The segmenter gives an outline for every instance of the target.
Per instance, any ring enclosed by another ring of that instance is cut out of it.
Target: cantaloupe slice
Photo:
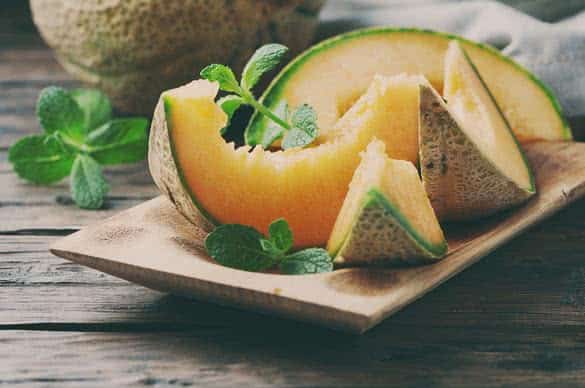
[[[226,122],[226,115],[214,102],[218,89],[218,84],[201,80],[163,93],[156,109],[150,134],[149,163],[152,175],[158,187],[176,206],[180,212],[193,222],[208,229],[219,223],[238,223],[252,226],[265,233],[270,223],[280,217],[285,218],[294,232],[296,246],[325,245],[344,199],[353,173],[359,162],[359,154],[372,139],[372,129],[367,125],[377,113],[377,109],[368,109],[374,99],[366,96],[352,113],[353,119],[345,121],[346,128],[334,141],[311,148],[271,152],[259,148],[241,147],[236,149],[233,143],[225,143],[219,132]]]
[[[319,43],[299,56],[280,72],[263,95],[263,102],[273,109],[285,99],[292,108],[306,102],[316,109],[321,141],[326,142],[337,121],[353,103],[366,89],[376,74],[390,76],[405,73],[412,75],[423,74],[437,90],[442,91],[444,81],[443,60],[450,40],[457,40],[468,52],[507,118],[520,141],[571,139],[570,129],[562,117],[559,104],[551,92],[533,75],[522,67],[493,48],[455,36],[431,31],[410,29],[375,28],[349,32]],[[247,144],[258,144],[268,121],[257,114],[252,120],[246,131]]]
[[[399,264],[435,261],[444,256],[447,250],[447,244],[416,169],[411,162],[389,159],[385,153],[384,143],[374,139],[363,153],[361,162],[354,174],[347,194],[328,243],[328,249],[337,263],[353,264],[379,262]]]
[[[470,59],[455,40],[450,46],[445,59],[445,87],[446,105],[440,95],[429,85],[420,85],[420,166],[424,184],[436,213],[441,220],[466,220],[488,215],[523,202],[535,193],[534,179],[527,161],[504,116]]]

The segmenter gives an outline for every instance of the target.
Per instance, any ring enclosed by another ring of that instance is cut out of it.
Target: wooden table
[[[38,92],[50,83],[70,87],[76,83],[61,69],[35,31],[22,1],[14,1],[15,7],[0,7],[0,385],[12,386],[103,387],[127,385],[150,386],[263,386],[267,385],[292,386],[457,385],[539,385],[576,386],[585,382],[585,201],[581,201],[501,249],[361,337],[345,335],[297,323],[167,296],[51,256],[46,249],[51,242],[79,228],[157,195],[144,164],[107,170],[113,188],[104,211],[81,211],[72,204],[66,184],[48,188],[30,186],[15,177],[7,160],[7,147],[21,135],[40,130],[33,111]]]

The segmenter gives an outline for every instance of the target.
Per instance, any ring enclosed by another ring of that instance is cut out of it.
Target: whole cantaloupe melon
[[[325,0],[86,0],[79,1],[62,0],[29,0],[34,20],[46,42],[55,50],[58,61],[72,74],[88,84],[103,90],[112,98],[115,106],[121,111],[147,114],[151,113],[161,91],[180,85],[190,80],[206,65],[213,62],[226,64],[238,71],[258,46],[268,42],[279,42],[288,46],[293,53],[299,52],[309,44],[318,20],[318,13]]]

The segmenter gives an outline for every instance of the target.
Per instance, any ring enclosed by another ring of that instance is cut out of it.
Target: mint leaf
[[[225,266],[248,271],[261,271],[272,267],[278,264],[282,273],[289,274],[304,274],[326,272],[333,271],[333,263],[327,251],[321,248],[310,248],[285,256],[286,252],[293,246],[293,236],[288,224],[285,219],[277,219],[269,225],[269,239],[265,238],[262,234],[252,227],[236,224],[226,224],[218,227],[206,237],[205,244],[208,254],[219,263]]]
[[[49,184],[57,182],[69,175],[73,165],[74,155],[69,152],[58,139],[50,135],[34,135],[24,137],[19,140],[10,147],[8,157],[13,166],[14,171],[22,178],[36,184]]]
[[[307,104],[303,104],[294,112],[291,121],[293,127],[285,135],[283,141],[282,148],[287,149],[295,147],[304,147],[314,141],[318,135],[318,130],[316,121],[317,117],[313,108]]]
[[[243,99],[239,96],[235,95],[228,95],[218,99],[217,103],[226,114],[228,117],[228,122],[232,118],[236,110],[244,103]]]
[[[219,83],[220,89],[229,92],[233,92],[241,95],[241,90],[239,85],[232,70],[228,67],[224,65],[218,64],[212,64],[205,67],[200,73],[201,77],[210,81],[214,81]]]
[[[316,132],[317,130],[316,126],[317,116],[315,111],[309,104],[303,104],[298,107],[291,118],[291,122],[293,126],[303,130],[306,132]]]
[[[260,244],[263,250],[267,252],[276,251],[277,249],[273,242],[264,238],[261,238],[260,240]]]
[[[205,241],[205,246],[210,256],[219,263],[232,268],[250,271],[260,271],[274,266],[274,260],[272,255],[264,250],[260,242],[263,238],[262,234],[252,227],[236,224],[226,224],[218,227],[208,235]]]
[[[71,194],[73,199],[78,206],[85,209],[98,209],[102,207],[106,195],[109,190],[109,186],[102,174],[102,170],[99,164],[91,157],[83,154],[78,154],[73,165],[71,180]]]
[[[328,272],[333,271],[333,263],[327,251],[321,248],[309,248],[290,255],[286,256],[280,264],[281,273],[294,275],[301,274],[308,274]]]
[[[125,119],[115,119],[110,121],[91,132],[87,137],[86,144],[89,153],[95,160],[104,165],[113,164],[132,163],[140,161],[146,158],[148,138],[147,134],[148,120],[141,118],[127,118]]]
[[[304,147],[312,142],[314,138],[302,130],[295,128],[290,129],[292,130],[287,131],[284,137],[282,144],[282,148],[285,150],[292,148],[299,147]]]
[[[228,95],[218,99],[217,103],[220,107],[226,114],[228,119],[225,127],[223,127],[220,131],[221,134],[224,135],[229,125],[234,114],[239,107],[244,103],[243,99],[239,96],[233,95]]]
[[[273,241],[262,238],[261,240],[260,238],[260,244],[262,248],[266,253],[272,257],[274,261],[277,261],[281,259],[284,254],[275,244]]]
[[[287,52],[288,48],[280,44],[266,44],[255,51],[255,52],[246,64],[242,74],[241,87],[246,90],[252,89],[256,84],[262,75],[270,70],[279,63]]]
[[[96,89],[75,89],[70,91],[70,95],[77,103],[81,109],[84,117],[83,126],[87,132],[89,132],[107,122],[112,118],[112,107],[107,95]]]
[[[59,87],[51,86],[41,91],[37,104],[37,115],[41,125],[47,134],[51,134],[58,131],[65,134],[78,141],[82,140],[86,131],[84,127],[84,114],[80,107],[70,94],[64,89]]]
[[[285,253],[292,247],[293,243],[293,235],[291,230],[286,220],[281,218],[272,222],[269,227],[269,236],[270,240],[274,245],[277,249]]]
[[[281,126],[273,121],[268,122],[266,130],[262,134],[261,144],[264,149],[268,149],[274,142],[282,137],[287,130]],[[273,113],[284,120],[282,121],[288,122],[288,106],[287,101],[283,100],[273,109]]]

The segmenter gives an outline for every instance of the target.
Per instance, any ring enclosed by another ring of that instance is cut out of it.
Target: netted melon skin
[[[151,126],[149,142],[148,160],[150,172],[153,179],[160,192],[170,200],[181,214],[187,218],[190,222],[208,232],[214,230],[215,224],[203,214],[195,204],[190,194],[185,188],[181,179],[180,173],[177,168],[174,159],[166,117],[163,98],[161,97],[156,107]]]
[[[34,21],[47,44],[54,49],[58,60],[70,73],[90,85],[104,90],[112,99],[116,108],[122,111],[147,114],[151,112],[161,92],[191,80],[208,63],[223,63],[239,71],[254,50],[263,43],[280,42],[290,47],[293,53],[298,53],[311,42],[318,20],[318,13],[325,0],[78,0],[30,0],[31,9]]]
[[[533,190],[523,189],[500,172],[478,149],[468,138],[451,115],[441,97],[428,85],[420,85],[420,120],[419,124],[420,166],[423,183],[438,219],[442,221],[465,221],[488,216],[500,211],[523,203],[534,194]]]
[[[395,216],[389,209],[389,204],[385,203],[379,198],[382,194],[378,194],[374,189],[368,193],[363,206],[353,226],[350,234],[337,254],[335,260],[338,265],[358,265],[362,264],[375,265],[415,265],[435,262],[443,257],[447,250],[447,244],[435,247],[436,253],[424,248]]]

